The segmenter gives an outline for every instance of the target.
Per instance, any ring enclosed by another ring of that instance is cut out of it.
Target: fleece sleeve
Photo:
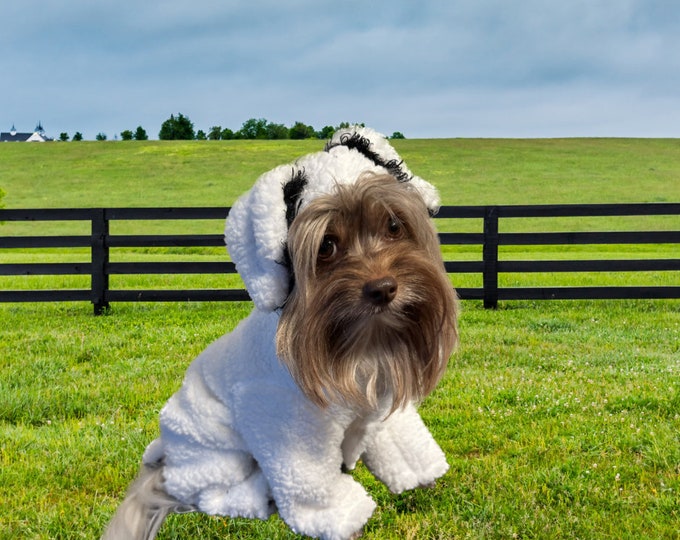
[[[448,470],[448,464],[444,454],[437,444],[413,405],[409,404],[406,408],[395,411],[384,421],[376,425],[368,438],[363,460],[371,472],[384,483],[394,493],[398,493],[421,486],[426,486],[431,484]]]

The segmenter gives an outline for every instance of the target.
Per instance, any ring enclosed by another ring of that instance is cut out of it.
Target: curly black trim
[[[308,182],[304,169],[297,170],[293,169],[291,179],[282,186],[283,192],[283,197],[286,208],[286,221],[289,229],[297,213],[301,201],[302,193]]]
[[[302,192],[309,182],[304,169],[292,170],[291,178],[286,183],[282,185],[284,203],[286,208],[286,221],[289,229],[298,212],[302,199]],[[291,259],[287,243],[282,244],[283,260],[277,262],[282,265],[288,270],[289,280],[289,292],[293,289],[295,282]]]
[[[371,142],[368,138],[364,137],[358,133],[354,132],[341,135],[339,144],[335,144],[327,143],[325,150],[327,152],[334,147],[340,145],[346,146],[351,149],[355,149],[375,164],[385,169],[400,182],[407,182],[411,180],[412,176],[402,169],[403,160],[399,161],[395,159],[386,161],[377,153],[370,149]]]
[[[284,243],[282,247],[283,249],[283,260],[278,263],[282,265],[288,270],[289,281],[288,286],[288,290],[289,294],[293,289],[295,285],[295,276],[293,270],[292,260],[290,254],[287,243]],[[278,307],[283,307],[285,304],[285,300],[283,305]]]

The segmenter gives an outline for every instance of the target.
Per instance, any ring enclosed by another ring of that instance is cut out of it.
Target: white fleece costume
[[[171,397],[161,413],[161,436],[149,445],[142,460],[149,465],[164,460],[165,490],[175,498],[205,513],[265,519],[276,511],[295,532],[328,540],[345,539],[362,529],[376,505],[361,485],[340,469],[352,469],[360,457],[369,469],[395,493],[431,483],[449,469],[445,457],[412,404],[387,416],[389,404],[369,417],[358,418],[355,412],[335,405],[323,410],[306,399],[274,352],[279,309],[287,298],[290,280],[284,254],[288,227],[296,212],[314,197],[331,191],[336,183],[353,183],[364,171],[389,172],[403,182],[412,182],[432,213],[438,209],[438,196],[434,186],[412,175],[383,136],[367,128],[353,127],[336,133],[323,151],[306,156],[291,165],[281,166],[261,176],[252,189],[236,202],[227,220],[226,237],[228,249],[256,306],[252,313],[231,332],[213,343],[191,363],[181,389]]]

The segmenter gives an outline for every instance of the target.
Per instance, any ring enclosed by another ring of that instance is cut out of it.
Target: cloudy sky
[[[400,130],[408,137],[525,137],[604,136],[680,137],[680,2],[674,0],[195,0],[1,0],[0,5],[0,82],[0,130],[31,131],[40,120],[50,136],[81,131],[87,140],[102,132],[112,139],[123,130],[142,126],[156,139],[161,123],[173,113],[183,113],[205,132],[214,124],[236,130],[250,117],[290,125],[298,120],[318,128],[346,121],[363,122],[387,134]]]

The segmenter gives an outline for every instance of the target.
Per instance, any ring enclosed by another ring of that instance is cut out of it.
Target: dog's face
[[[360,179],[354,184],[337,186],[334,193],[315,199],[296,216],[289,231],[288,246],[295,283],[282,312],[277,335],[277,351],[301,389],[310,400],[321,406],[338,403],[360,409],[371,409],[384,399],[389,399],[392,411],[412,400],[420,400],[434,388],[445,370],[448,359],[457,341],[455,292],[444,270],[437,237],[425,205],[419,195],[405,183],[399,183],[394,177],[372,175]]]

